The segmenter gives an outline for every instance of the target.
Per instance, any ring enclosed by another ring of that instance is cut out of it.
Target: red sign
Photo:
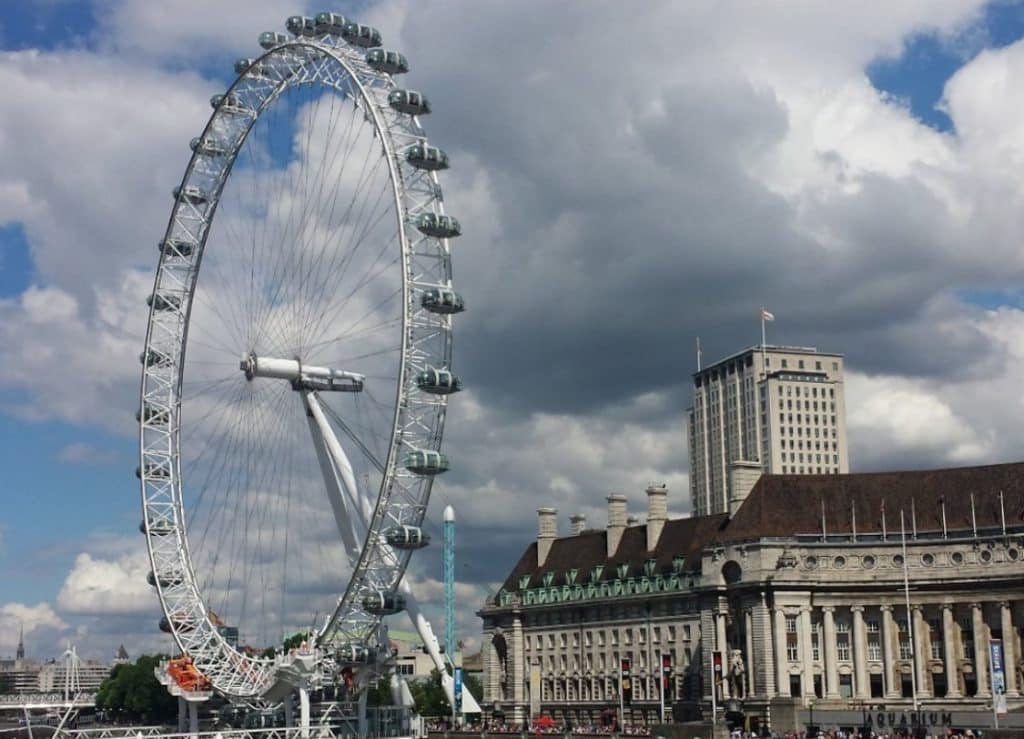
[[[632,684],[630,675],[631,661],[629,658],[622,658],[620,662],[620,682],[623,705],[630,705],[632,697]]]

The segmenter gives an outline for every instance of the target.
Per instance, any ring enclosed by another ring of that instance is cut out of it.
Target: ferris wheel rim
[[[347,49],[299,37],[269,50],[256,61],[263,62],[298,51],[328,56],[356,83],[366,110],[372,112],[372,124],[384,147],[398,224],[398,246],[402,255],[402,343],[399,376],[386,467],[376,498],[373,517],[359,560],[360,566],[370,557],[385,511],[385,488],[393,482],[398,471],[400,417],[409,387],[410,368],[408,350],[411,300],[410,271],[407,265],[412,248],[406,229],[410,211],[391,132],[381,119],[380,103],[362,83],[358,70],[354,69],[355,56]],[[194,609],[201,618],[197,626],[205,628],[223,653],[234,653],[232,671],[248,673],[243,680],[227,685],[215,685],[223,693],[241,698],[255,698],[266,685],[265,661],[250,657],[232,649],[218,632],[199,587],[189,543],[182,489],[181,452],[181,422],[169,423],[173,447],[168,454],[170,483],[179,569],[188,584]],[[206,242],[225,186],[242,145],[267,106],[292,85],[290,74],[264,100],[264,106],[254,112],[218,176],[219,186],[206,211],[195,248],[194,273],[187,294],[171,403],[167,411],[175,420],[179,419],[193,302]],[[150,517],[152,502],[146,485],[152,481],[145,439],[148,382],[151,378],[155,306],[151,305],[147,325],[140,396],[140,476],[148,554],[159,598],[174,639],[185,654],[191,654],[192,640],[174,622],[180,612],[170,610],[161,581],[167,562],[156,555]],[[339,623],[347,608],[351,610],[358,588],[352,577],[332,616],[317,633],[320,640]],[[192,181],[201,156],[193,154],[180,184],[183,189]],[[444,238],[440,257],[449,286],[451,281],[450,251]],[[437,423],[435,450],[439,445],[444,422],[444,402],[435,404]],[[451,332],[450,320],[444,331],[443,366],[450,366]],[[176,218],[184,204],[177,198],[164,239],[173,238]],[[375,78],[385,92],[396,88],[390,75],[381,74]],[[160,288],[165,256],[161,255],[152,295],[156,296]],[[399,581],[409,563],[408,553],[398,557],[396,569]],[[207,137],[221,111],[219,106],[210,117],[201,137]],[[248,77],[247,70],[228,89],[225,95],[232,95]],[[421,523],[432,482],[428,476],[422,486],[425,491]],[[439,190],[432,205],[435,212],[445,214]],[[311,61],[298,56],[292,61],[299,69]],[[427,141],[417,121],[411,123]],[[436,173],[429,175],[437,185]]]

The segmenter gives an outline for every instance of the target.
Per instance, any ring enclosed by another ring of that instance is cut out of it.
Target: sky
[[[451,401],[444,444],[454,468],[436,484],[429,526],[439,540],[440,511],[451,502],[459,519],[460,634],[472,644],[480,629],[474,613],[536,533],[536,507],[555,505],[563,533],[573,512],[603,526],[607,493],[626,493],[631,511],[642,514],[649,482],[667,482],[673,514],[689,512],[685,416],[699,335],[707,361],[758,343],[760,306],[775,313],[768,341],[845,353],[851,470],[909,469],[1018,460],[1024,349],[1024,216],[1024,4],[1002,1],[785,3],[646,3],[628,8],[613,2],[522,3],[382,0],[336,7],[373,24],[410,59],[409,86],[427,93],[434,107],[425,127],[454,163],[443,176],[446,206],[464,225],[453,256],[456,281],[470,308],[456,323],[454,366],[467,388]],[[272,0],[37,0],[0,6],[0,418],[0,657],[13,654],[22,623],[29,655],[54,657],[69,639],[85,654],[108,659],[121,642],[136,652],[171,648],[155,627],[159,615],[138,526],[135,419],[145,308],[170,197],[210,111],[207,99],[230,84],[234,59],[257,53],[256,37],[296,13],[322,10],[307,3]],[[416,556],[410,576],[440,632],[440,547]]]

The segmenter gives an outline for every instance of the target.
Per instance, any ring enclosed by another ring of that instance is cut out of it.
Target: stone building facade
[[[497,593],[483,607],[484,706],[519,722],[538,710],[580,725],[618,718],[622,659],[629,659],[631,698],[622,718],[629,723],[660,721],[663,683],[666,713],[708,716],[714,684],[716,702],[761,724],[793,714],[812,706],[820,718],[869,709],[908,710],[916,705],[978,717],[978,727],[991,720],[993,681],[988,644],[998,640],[1005,661],[1004,691],[1009,710],[1024,708],[1024,662],[1021,649],[1024,608],[1024,463],[930,471],[843,475],[764,475],[733,514],[667,520],[664,487],[649,487],[647,522],[627,527],[624,496],[609,496],[609,526],[589,531],[576,516],[570,536],[556,536],[553,509],[541,509],[538,541],[528,547]],[[720,679],[711,680],[716,654],[722,665]]]

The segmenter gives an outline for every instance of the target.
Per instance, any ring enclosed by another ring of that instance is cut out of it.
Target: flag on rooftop
[[[774,321],[775,317],[773,313],[770,312],[762,306],[761,311],[761,316],[762,320],[769,321]]]

